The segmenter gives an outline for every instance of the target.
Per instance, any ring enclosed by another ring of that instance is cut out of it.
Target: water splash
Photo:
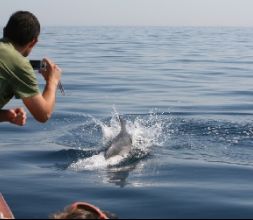
[[[129,155],[123,156],[116,156],[111,158],[107,160],[104,157],[104,152],[85,159],[81,159],[76,162],[71,164],[68,168],[77,171],[88,170],[105,169],[111,167],[118,166],[122,164],[127,165],[132,161],[136,161],[135,162],[144,158],[149,154],[154,146],[158,146],[163,144],[162,138],[163,123],[162,119],[158,117],[158,115],[152,113],[152,114],[143,117],[139,116],[131,120],[130,117],[124,116],[123,117],[126,122],[126,128],[128,132],[132,137],[133,145],[132,149]],[[93,118],[94,123],[101,127],[102,133],[102,142],[104,146],[108,143],[115,137],[119,134],[120,130],[120,124],[118,119],[119,113],[114,109],[111,119],[107,122],[103,122],[97,119]]]
[[[97,155],[93,155],[93,156],[89,158],[83,159],[78,160],[76,163],[72,163],[69,168],[69,169],[77,171],[88,170],[98,170],[103,169],[109,166],[113,166],[119,164],[124,158],[121,156],[116,156],[111,158],[107,160],[105,159],[104,154],[102,151],[101,153]]]

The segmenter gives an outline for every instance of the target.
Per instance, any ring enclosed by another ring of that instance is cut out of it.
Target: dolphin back
[[[107,159],[114,156],[119,155],[124,155],[129,153],[132,147],[132,138],[126,129],[126,121],[121,117],[119,117],[120,124],[121,126],[121,130],[119,134],[113,139],[105,153],[105,158]]]

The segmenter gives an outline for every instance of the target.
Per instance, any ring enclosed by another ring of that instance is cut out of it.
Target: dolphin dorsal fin
[[[119,115],[119,119],[121,127],[121,131],[119,132],[126,132],[126,121],[120,116]]]

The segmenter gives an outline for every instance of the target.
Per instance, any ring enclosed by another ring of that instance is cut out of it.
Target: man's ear
[[[38,41],[38,38],[34,38],[29,44],[28,42],[28,46],[30,49],[34,47]]]

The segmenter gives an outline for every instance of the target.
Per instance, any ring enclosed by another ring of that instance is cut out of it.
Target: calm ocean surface
[[[51,27],[43,29],[39,43],[31,55],[30,59],[51,58],[64,70],[62,82],[66,91],[65,98],[59,93],[55,114],[48,124],[38,124],[29,116],[27,125],[21,128],[5,124],[0,124],[0,190],[4,195],[17,218],[47,218],[49,214],[59,210],[74,201],[88,201],[123,218],[253,218],[253,212],[253,60],[253,28],[185,28],[133,27]],[[134,145],[132,154],[125,159],[109,162],[104,159],[101,152],[108,140],[117,134],[119,127],[116,118],[116,114],[121,114],[127,122],[128,131],[133,137]],[[7,107],[19,106],[23,104],[19,100],[14,100]],[[44,82],[38,75],[42,87]]]

